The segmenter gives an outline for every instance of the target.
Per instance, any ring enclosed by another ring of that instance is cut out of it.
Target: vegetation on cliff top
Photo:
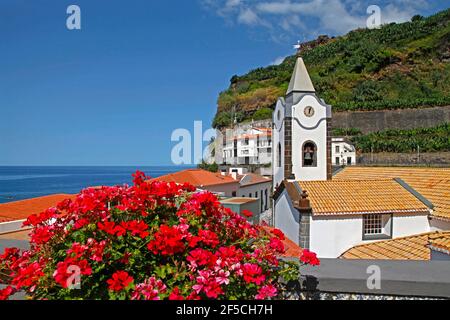
[[[416,16],[409,22],[398,24],[388,24],[379,29],[359,29],[352,31],[346,35],[324,41],[322,37],[319,45],[304,49],[302,54],[317,92],[325,101],[333,106],[334,111],[355,110],[371,110],[428,107],[450,104],[450,8],[427,18]],[[230,87],[219,95],[217,113],[212,126],[220,127],[229,125],[235,116],[238,122],[257,117],[261,119],[270,117],[270,112],[279,96],[285,95],[295,62],[295,56],[289,56],[279,65],[256,69],[245,75],[232,77]]]
[[[431,128],[418,128],[405,130],[393,129],[370,133],[363,135],[360,130],[354,128],[342,129],[334,129],[333,132],[334,135],[348,136],[359,152],[367,153],[372,152],[382,152],[405,153],[421,151],[422,152],[441,152],[450,151],[450,123],[445,123]]]

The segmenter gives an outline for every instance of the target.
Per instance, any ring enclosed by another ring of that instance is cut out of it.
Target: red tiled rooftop
[[[217,173],[212,172],[201,169],[189,169],[169,174],[155,178],[148,181],[156,181],[173,182],[181,184],[185,183],[189,183],[196,187],[211,186],[234,183],[238,185],[238,181],[234,180],[231,176],[224,176],[217,172]]]
[[[63,194],[54,194],[56,195],[51,195],[34,198],[6,203],[0,204],[0,222],[5,222],[10,221],[27,219],[30,215],[34,214],[38,214],[42,212],[51,207],[53,207],[62,201],[69,198],[71,199],[75,198],[75,195]]]
[[[272,179],[268,178],[258,174],[252,173],[245,173],[247,174],[239,175],[238,177],[240,180],[244,178],[245,178],[245,180],[240,182],[242,186],[255,185],[253,184],[267,183],[272,181]]]
[[[288,258],[291,258],[296,257],[294,258],[299,258],[302,253],[303,249],[294,242],[288,238],[286,237],[285,236],[285,240],[282,241],[284,245],[285,249],[285,253],[281,256]],[[271,235],[272,235],[270,232],[275,229],[273,227],[265,226],[260,227],[266,232]]]

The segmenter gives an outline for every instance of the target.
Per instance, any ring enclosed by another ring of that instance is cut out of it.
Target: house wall
[[[312,219],[310,228],[310,250],[316,253],[319,258],[335,258],[339,257],[341,253],[357,244],[362,243],[362,226],[363,228],[362,216],[352,216],[336,218],[335,216],[331,217],[321,217],[313,216]]]
[[[401,237],[428,232],[430,231],[430,226],[427,215],[408,215],[403,214],[399,215],[394,215],[393,220],[394,218],[393,227],[393,238]]]
[[[283,231],[286,237],[296,243],[300,242],[299,241],[299,214],[298,210],[293,207],[290,199],[285,189],[274,204],[274,223],[275,227]]]
[[[237,192],[239,188],[239,185],[237,181],[236,183],[232,183],[219,185],[214,186],[198,187],[204,190],[207,190],[211,192],[222,193],[224,193],[224,196],[228,197],[232,197],[233,196],[232,192]]]
[[[347,151],[346,148],[355,150],[353,146],[345,142],[337,141],[339,142],[333,141],[331,150],[332,152],[331,158],[332,162],[333,165],[355,165],[356,163],[356,152],[354,151]],[[351,163],[349,164],[347,160],[350,156],[351,160]],[[336,152],[336,146],[339,146],[339,152]],[[339,161],[336,161],[337,156],[339,159]]]
[[[431,230],[429,231],[446,231],[450,230],[450,221],[445,221],[437,219],[432,219],[430,222],[430,226]]]
[[[8,233],[18,231],[24,229],[28,229],[26,228],[22,228],[22,226],[25,221],[26,220],[14,220],[16,221],[11,221],[0,223],[0,234],[4,233]]]
[[[260,206],[261,210],[261,212],[264,212],[266,207],[265,190],[267,190],[267,208],[270,208],[270,203],[271,189],[272,185],[271,182],[266,182],[268,183],[263,183],[250,185],[246,186],[241,186],[237,192],[237,196],[240,197],[249,197],[250,192],[252,196],[252,198],[256,198],[255,193],[258,192],[258,198],[260,205],[261,203],[261,190],[263,193],[262,206]]]
[[[365,241],[362,239],[363,233],[363,220],[362,215],[356,216],[340,217],[333,216],[329,217],[323,217],[313,216],[311,226],[310,237],[311,251],[316,252],[319,258],[337,258],[345,251],[355,246],[360,244],[372,242],[377,240],[369,240]],[[430,232],[430,227],[428,221],[427,215],[393,215],[393,223],[392,238],[408,236],[421,233]]]

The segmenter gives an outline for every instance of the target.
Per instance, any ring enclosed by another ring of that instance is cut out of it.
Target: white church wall
[[[432,219],[430,222],[430,226],[431,230],[429,231],[449,231],[450,229],[450,221],[446,221],[437,219]]]
[[[395,238],[413,235],[428,232],[430,231],[430,226],[427,215],[411,215],[397,214],[399,215],[394,215],[393,220],[393,232],[392,237]]]
[[[316,217],[312,217],[310,233],[310,250],[316,253],[319,258],[337,258],[345,251],[357,244],[362,242],[362,226],[363,228],[362,216],[348,216],[337,219],[332,217]]]
[[[286,237],[293,241],[293,242],[298,243],[299,237],[299,214],[298,210],[293,207],[292,203],[285,189],[275,203],[275,211],[274,224],[276,228],[280,229],[284,233]]]
[[[295,120],[292,121],[293,134],[292,137],[292,155],[293,169],[296,179],[305,181],[316,180],[327,180],[327,125],[326,121],[327,115],[327,107],[319,103],[315,97],[311,95],[305,95],[297,104],[293,106],[293,117],[299,121],[301,125]],[[317,167],[303,167],[302,150],[303,144],[308,141],[313,141],[317,147]],[[310,117],[305,116],[304,109],[311,105],[314,109],[314,115]]]
[[[283,103],[281,99],[279,99],[276,106],[273,117],[274,124],[272,132],[272,154],[273,184],[274,188],[282,182],[284,178],[284,123],[283,123],[285,116],[284,112],[285,112]],[[281,166],[278,166],[278,147],[279,143],[281,146]]]

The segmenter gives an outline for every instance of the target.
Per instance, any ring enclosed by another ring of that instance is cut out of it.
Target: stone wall
[[[357,156],[357,163],[363,165],[438,165],[436,166],[442,165],[443,166],[450,165],[450,152],[436,152],[432,153],[422,153],[419,155],[416,153],[364,153]]]
[[[391,129],[411,129],[421,127],[433,127],[443,123],[444,122],[450,122],[450,106],[444,106],[438,107],[416,109],[401,109],[393,110],[371,111],[333,112],[333,128],[359,128],[363,133],[367,133]]]

